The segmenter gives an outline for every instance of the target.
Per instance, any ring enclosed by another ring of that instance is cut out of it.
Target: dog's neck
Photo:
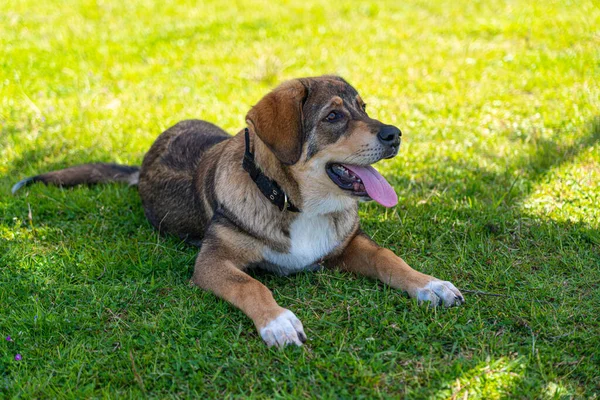
[[[290,202],[300,209],[303,215],[321,215],[356,210],[357,206],[357,201],[349,197],[332,194],[324,196],[322,192],[316,192],[308,188],[307,192],[302,194],[300,188],[289,167],[282,163],[261,139],[256,135],[250,135],[250,147],[254,153],[255,163],[263,172],[269,178],[277,182],[280,186],[287,194]]]
[[[250,130],[250,148],[254,155],[255,164],[260,168],[267,177],[275,181],[287,195],[289,200],[298,208],[302,209],[302,200],[299,188],[288,169],[288,167],[283,164],[260,138]]]

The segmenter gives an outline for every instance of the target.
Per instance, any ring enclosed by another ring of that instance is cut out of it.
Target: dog
[[[453,284],[416,271],[390,250],[380,247],[361,230],[357,211],[359,202],[373,200],[388,208],[396,205],[398,200],[393,188],[371,165],[381,160],[397,156],[401,141],[401,131],[368,116],[365,104],[355,89],[340,76],[322,76],[290,80],[281,84],[255,104],[246,115],[246,127],[233,137],[213,124],[199,120],[187,120],[178,123],[161,134],[144,157],[141,168],[103,163],[81,165],[24,179],[13,187],[13,194],[22,187],[35,182],[64,186],[113,182],[124,182],[138,187],[146,217],[160,233],[175,235],[200,248],[195,264],[192,280],[194,284],[213,293],[243,311],[254,323],[260,335],[268,346],[302,345],[307,339],[302,323],[293,312],[279,305],[268,288],[245,272],[252,267],[258,267],[281,274],[290,274],[321,267],[336,268],[377,279],[390,286],[408,293],[411,298],[434,305],[456,306],[464,303],[464,297]]]

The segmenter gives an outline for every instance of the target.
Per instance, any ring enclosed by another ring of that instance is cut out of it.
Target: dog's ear
[[[303,130],[303,116],[302,107],[307,95],[307,89],[302,82],[297,80],[285,82],[261,99],[247,114],[246,121],[249,126],[259,138],[263,141],[282,163],[289,165],[295,164],[300,159],[304,139]]]

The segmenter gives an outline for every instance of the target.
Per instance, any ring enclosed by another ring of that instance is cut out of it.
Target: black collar
[[[250,150],[249,130],[245,127],[245,152],[243,160],[243,168],[248,172],[250,176],[264,196],[272,203],[278,207],[280,211],[286,210],[293,212],[300,212],[300,210],[290,202],[286,194],[276,182],[265,175],[262,172],[257,166],[254,159],[254,155]]]

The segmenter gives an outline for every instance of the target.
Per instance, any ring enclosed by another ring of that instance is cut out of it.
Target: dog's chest
[[[265,260],[275,265],[275,268],[270,268],[281,274],[288,274],[300,271],[312,266],[334,250],[342,241],[345,235],[349,233],[335,221],[325,216],[321,215],[310,216],[306,215],[301,215],[290,225],[290,247],[288,253],[282,253],[266,248],[263,253]]]

